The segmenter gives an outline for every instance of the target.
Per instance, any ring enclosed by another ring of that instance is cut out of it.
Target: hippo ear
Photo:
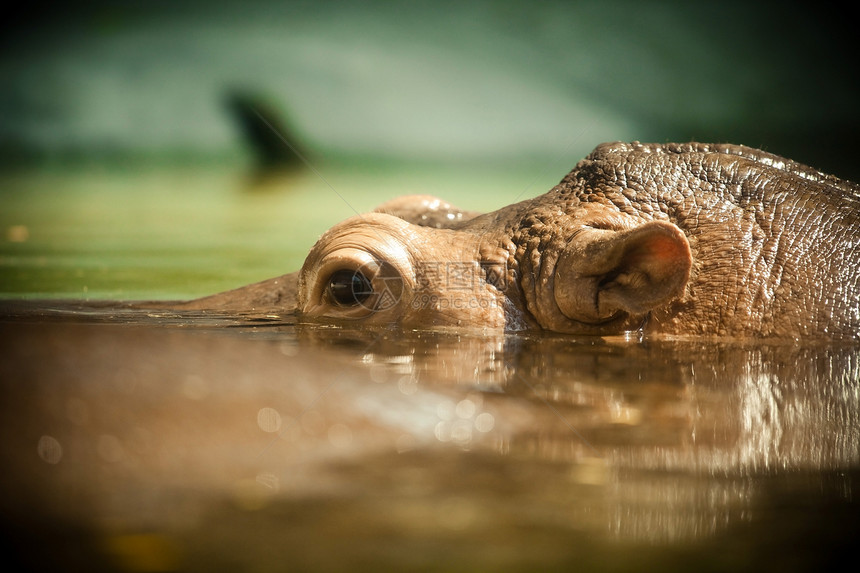
[[[575,235],[564,249],[559,258],[554,279],[556,304],[567,317],[584,323],[597,323],[613,318],[622,312],[634,315],[641,315],[682,295],[689,277],[692,261],[689,242],[677,226],[664,222],[649,222],[629,230],[617,231],[588,228]]]

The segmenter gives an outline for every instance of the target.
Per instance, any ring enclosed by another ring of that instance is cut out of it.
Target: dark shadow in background
[[[118,141],[101,142],[84,139],[73,145],[50,141],[50,128],[74,119],[75,109],[63,106],[62,86],[47,81],[40,97],[19,89],[20,74],[39,74],[41,70],[26,65],[47,52],[63,50],[86,37],[93,29],[135,30],[136,24],[165,25],[165,35],[176,34],[176,23],[212,28],[220,33],[254,36],[252,23],[262,21],[292,34],[295,22],[323,22],[339,14],[354,18],[354,27],[368,26],[369,37],[379,26],[427,31],[417,39],[431,46],[438,39],[447,56],[460,48],[464,57],[475,57],[471,49],[510,56],[510,74],[523,74],[523,82],[542,77],[631,121],[637,127],[630,139],[661,142],[689,140],[742,143],[782,155],[848,179],[860,180],[860,167],[855,150],[860,118],[855,21],[837,7],[814,3],[803,4],[726,2],[712,3],[666,2],[527,3],[511,1],[462,4],[458,2],[417,3],[392,9],[384,2],[366,2],[359,7],[342,0],[315,2],[279,2],[266,0],[241,4],[211,2],[94,2],[82,7],[39,2],[6,14],[0,39],[0,69],[12,72],[0,74],[0,168],[40,163],[45,158],[108,159],[137,153],[133,132]],[[265,96],[283,100],[297,117],[313,125],[314,120],[285,96],[262,86]],[[575,153],[617,136],[589,130]],[[200,93],[196,96],[220,101],[224,93]],[[326,152],[327,141],[313,141],[308,146]],[[257,149],[260,162],[281,161],[266,154]],[[179,97],[165,84],[163,97]],[[425,19],[428,14],[445,14],[445,20]],[[319,95],[348,99],[349,93]],[[447,21],[450,31],[432,29]],[[234,147],[242,147],[238,130]],[[462,39],[472,29],[475,38]],[[183,151],[193,158],[195,149]]]

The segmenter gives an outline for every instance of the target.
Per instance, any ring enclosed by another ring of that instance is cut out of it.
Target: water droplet
[[[437,423],[434,429],[434,434],[437,439],[441,442],[449,442],[451,439],[450,425],[446,421],[442,421]]]
[[[458,403],[455,409],[457,416],[463,419],[469,419],[475,414],[476,408],[475,403],[468,399],[464,399]]]
[[[280,486],[279,479],[277,475],[271,472],[260,472],[256,477],[256,482],[259,484],[272,491],[273,493],[278,491]]]
[[[483,412],[476,417],[475,422],[475,428],[480,432],[485,433],[491,431],[493,428],[495,423],[494,416],[488,412]]]
[[[451,438],[451,441],[455,442],[460,445],[466,445],[472,440],[472,424],[465,420],[456,420],[451,426],[450,434]]]
[[[260,429],[266,432],[276,432],[280,429],[282,421],[279,413],[275,409],[268,407],[264,407],[259,410],[257,416],[257,422]]]
[[[43,435],[39,440],[37,447],[37,451],[40,458],[47,463],[52,464],[57,464],[62,458],[63,453],[61,443],[51,436]]]

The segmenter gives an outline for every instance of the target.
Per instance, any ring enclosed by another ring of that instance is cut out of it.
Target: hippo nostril
[[[341,269],[333,273],[329,279],[327,290],[328,294],[333,302],[339,306],[354,306],[367,300],[373,294],[373,290],[370,280],[359,270],[355,270]]]

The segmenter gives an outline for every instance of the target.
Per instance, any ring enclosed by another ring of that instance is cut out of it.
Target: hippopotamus
[[[771,153],[741,145],[693,143],[644,144],[616,142],[601,144],[547,193],[485,214],[465,211],[433,196],[406,196],[384,203],[372,212],[356,215],[332,227],[318,239],[298,272],[195,302],[199,306],[294,308],[301,318],[365,325],[394,324],[407,328],[447,327],[547,331],[580,335],[607,335],[631,333],[733,337],[816,337],[857,338],[860,332],[860,186]]]

